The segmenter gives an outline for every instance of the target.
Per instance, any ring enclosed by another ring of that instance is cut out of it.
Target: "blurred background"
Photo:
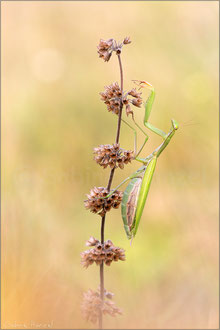
[[[179,329],[218,328],[218,243],[218,74],[218,2],[55,2],[2,2],[2,9],[2,328],[55,328],[76,329],[97,327],[82,319],[80,308],[83,292],[90,288],[95,290],[99,284],[99,269],[95,264],[86,270],[80,265],[80,253],[86,249],[85,241],[92,235],[100,239],[100,218],[84,209],[83,201],[92,187],[107,185],[109,169],[104,170],[93,161],[93,148],[100,144],[113,143],[116,135],[117,116],[107,112],[105,105],[100,100],[99,92],[107,85],[119,80],[119,69],[115,54],[108,63],[98,58],[96,47],[100,38],[121,40],[129,35],[133,43],[123,48],[122,61],[124,70],[125,90],[133,87],[132,79],[147,80],[155,86],[157,96],[149,122],[166,131],[170,129],[170,119],[175,118],[181,125],[166,151],[160,157],[137,235],[131,247],[125,235],[119,210],[114,210],[107,215],[105,237],[126,250],[126,262],[119,262],[105,268],[105,288],[115,293],[114,300],[123,311],[123,315],[116,318],[105,317],[104,323],[106,328],[115,329]],[[123,170],[117,169],[113,183],[114,187],[140,166],[134,161]],[[120,142],[124,149],[133,149],[133,133],[126,127],[122,126]],[[161,138],[149,132],[150,139],[141,155],[146,156],[161,143]],[[142,123],[144,109],[134,108],[137,122]],[[138,139],[139,146],[144,138],[140,133]]]

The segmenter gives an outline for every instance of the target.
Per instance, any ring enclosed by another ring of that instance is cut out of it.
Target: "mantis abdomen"
[[[124,192],[121,207],[122,216],[126,233],[129,239],[135,236],[142,214],[146,200],[150,187],[151,182],[155,168],[156,164],[157,157],[155,155],[149,162],[146,167],[146,169],[144,173],[141,177],[137,177],[131,180]]]
[[[123,197],[121,207],[121,212],[125,230],[127,235],[130,240],[131,236],[131,229],[132,227],[137,205],[137,201],[140,190],[142,179],[143,178],[133,178],[126,188],[123,194]]]

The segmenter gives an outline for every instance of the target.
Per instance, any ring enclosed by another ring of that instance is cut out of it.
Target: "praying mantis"
[[[166,133],[150,124],[148,121],[155,97],[155,91],[153,86],[149,82],[135,80],[134,82],[141,88],[147,86],[150,90],[150,94],[145,105],[145,113],[143,123],[149,130],[162,137],[163,141],[160,146],[155,149],[152,153],[145,158],[140,158],[139,155],[141,152],[149,137],[139,125],[138,125],[133,117],[134,124],[143,132],[146,137],[144,142],[139,151],[136,153],[136,144],[137,134],[135,129],[122,119],[124,123],[130,127],[134,131],[135,139],[135,154],[134,159],[142,163],[141,167],[127,178],[120,183],[108,197],[123,184],[130,180],[131,180],[124,191],[121,206],[121,213],[125,229],[128,239],[132,239],[135,237],[142,215],[148,194],[158,158],[163,151],[168,145],[179,126],[176,120],[172,119],[171,122],[171,127],[168,133]]]

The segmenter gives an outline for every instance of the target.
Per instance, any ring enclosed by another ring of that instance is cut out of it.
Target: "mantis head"
[[[139,85],[139,89],[146,87],[148,87],[150,90],[154,90],[154,88],[149,82],[145,81],[136,80],[132,80],[138,87]]]
[[[175,129],[176,131],[179,127],[179,125],[177,121],[173,119],[171,120],[174,131]]]

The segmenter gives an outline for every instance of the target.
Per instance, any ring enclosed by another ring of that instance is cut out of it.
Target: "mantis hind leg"
[[[119,188],[125,183],[129,180],[133,178],[133,175],[132,175],[128,177],[121,182],[117,187],[113,189],[114,190],[110,192],[107,196],[103,197],[104,199],[108,198],[114,194],[114,192],[118,190],[118,188]]]
[[[112,191],[106,196],[102,198],[105,199],[111,197],[114,193],[116,191],[125,183],[130,180],[134,178],[136,178],[140,177],[142,170],[140,171],[139,169],[139,171],[134,173],[122,181],[117,187],[112,190],[114,191]]]

